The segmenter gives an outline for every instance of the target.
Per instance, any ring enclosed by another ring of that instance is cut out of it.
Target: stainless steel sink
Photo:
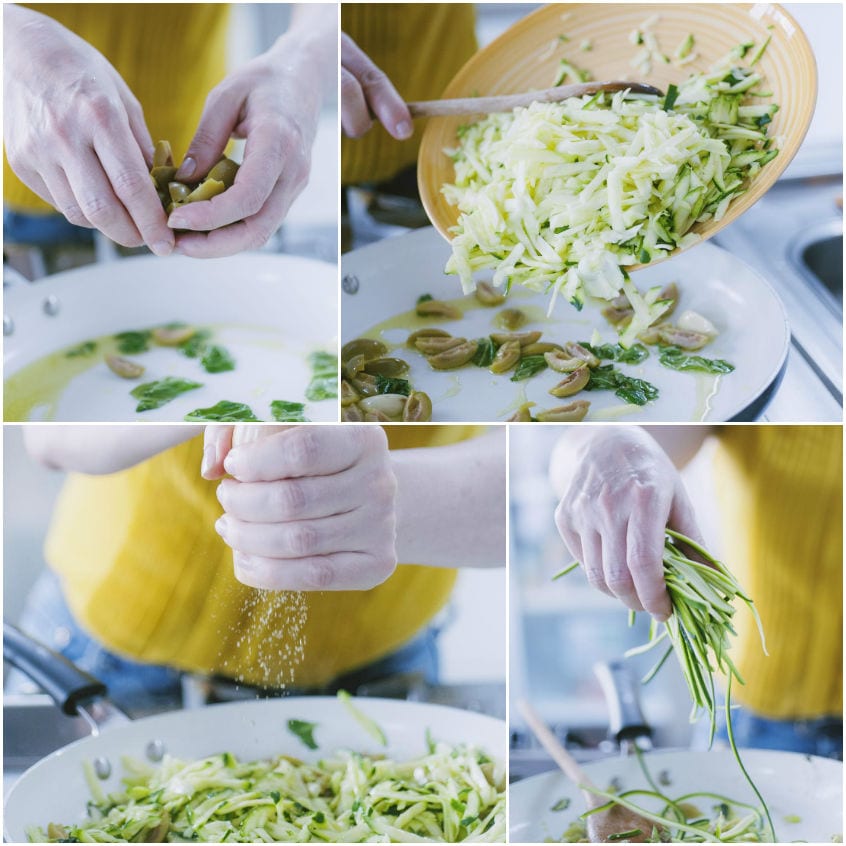
[[[842,216],[839,205],[842,194],[842,177],[781,180],[755,205],[715,237],[717,242],[761,272],[784,303],[791,329],[792,341],[787,370],[781,384],[766,411],[766,420],[783,423],[842,421],[843,302],[842,287]]]
[[[842,220],[834,220],[806,229],[790,244],[789,255],[792,264],[815,285],[821,285],[835,299],[842,313],[843,295],[843,243]]]

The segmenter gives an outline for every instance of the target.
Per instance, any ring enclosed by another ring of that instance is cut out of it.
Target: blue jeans
[[[64,656],[106,684],[111,701],[129,712],[155,710],[180,700],[182,672],[170,667],[137,662],[117,655],[98,643],[79,626],[66,604],[59,579],[54,573],[48,571],[39,578],[26,601],[19,626],[35,638]],[[285,694],[310,693],[333,693],[342,688],[354,690],[360,685],[400,673],[420,673],[429,684],[437,683],[438,676],[437,628],[429,627],[414,639],[390,654],[361,668],[342,675],[319,690],[299,690],[287,688]],[[28,682],[19,671],[11,671],[6,683],[6,692],[20,692]]]
[[[744,748],[773,749],[814,755],[842,760],[843,756],[842,716],[830,716],[808,720],[771,719],[760,716],[742,707],[732,708],[732,728],[737,747]],[[706,748],[708,735],[708,720],[702,715],[694,729],[693,748]],[[725,722],[724,705],[720,702],[716,725],[715,742],[729,743]]]
[[[93,230],[72,224],[63,216],[57,213],[49,214],[27,214],[4,209],[3,230],[6,243],[23,243],[44,246],[59,244],[93,244]]]

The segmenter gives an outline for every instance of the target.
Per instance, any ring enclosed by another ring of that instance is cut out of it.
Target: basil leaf
[[[208,342],[212,333],[206,329],[201,329],[180,345],[180,349],[185,356],[191,358],[197,358],[202,356],[208,348]]]
[[[487,367],[491,365],[495,357],[497,349],[497,344],[489,337],[477,339],[477,350],[472,359],[472,363],[480,367]]]
[[[70,358],[91,356],[97,349],[97,343],[93,341],[86,341],[67,351],[65,355]]]
[[[556,802],[550,809],[551,812],[559,812],[568,809],[571,803],[571,799],[564,797]]]
[[[543,355],[532,355],[524,357],[520,360],[514,373],[511,378],[511,381],[520,381],[528,378],[546,369],[548,365]]]
[[[717,374],[730,373],[735,369],[734,365],[722,359],[712,359],[697,355],[685,354],[678,346],[660,346],[659,362],[666,367],[679,371],[691,371]]]
[[[181,394],[194,389],[202,387],[202,383],[174,377],[167,377],[163,379],[139,385],[130,392],[133,397],[140,400],[136,412],[142,412],[158,408],[174,399]]]
[[[271,403],[271,410],[274,420],[281,422],[308,422],[304,415],[305,404],[281,400],[273,400]]]
[[[313,372],[313,375],[317,376],[336,375],[338,368],[337,356],[331,354],[324,351],[317,351],[312,353],[308,356],[308,360]]]
[[[409,381],[404,379],[388,377],[378,374],[376,376],[376,388],[378,394],[399,394],[407,396],[411,393],[411,386]]]
[[[589,381],[584,390],[612,390],[618,397],[631,404],[642,406],[649,401],[657,398],[659,394],[658,389],[652,384],[641,379],[627,376],[610,364],[591,369]]]
[[[624,347],[620,344],[612,344],[592,345],[588,342],[580,341],[579,344],[590,351],[599,358],[624,363],[637,364],[648,358],[649,354],[647,349],[643,344],[637,343],[628,348]]]
[[[234,370],[235,366],[235,360],[227,350],[223,347],[214,345],[208,348],[203,355],[201,359],[201,363],[204,369],[210,373],[216,373]]]
[[[337,398],[337,376],[333,374],[330,376],[317,376],[313,378],[307,387],[305,393],[306,399],[310,401],[318,401],[326,399]]]
[[[313,750],[318,748],[318,745],[314,738],[314,730],[318,727],[317,723],[310,722],[296,719],[289,719],[287,725],[289,731],[300,739],[304,745]]]
[[[194,422],[204,421],[225,422],[255,422],[259,421],[249,406],[243,403],[222,400],[210,408],[196,409],[185,416],[185,421]]]
[[[418,305],[425,302],[430,301],[434,299],[431,294],[426,293],[417,298],[416,303]]]
[[[138,354],[148,350],[151,333],[149,330],[133,330],[115,334],[114,338],[117,342],[118,351],[122,354]]]
[[[337,398],[338,394],[337,372],[338,368],[337,357],[324,351],[317,351],[310,354],[308,359],[313,371],[313,375],[305,393],[306,399],[310,401],[317,401],[326,399]]]

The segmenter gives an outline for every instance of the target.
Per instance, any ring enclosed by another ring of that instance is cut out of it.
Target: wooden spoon
[[[609,81],[607,82],[593,82],[565,85],[543,90],[514,94],[485,97],[477,97],[411,102],[407,104],[412,117],[452,116],[461,115],[484,114],[510,111],[515,108],[527,106],[534,102],[559,102],[569,98],[595,94],[601,91],[615,92],[627,89],[634,93],[649,94],[663,96],[661,90],[645,84],[622,81]]]
[[[523,699],[517,703],[520,711],[534,735],[560,768],[580,789],[589,810],[608,803],[606,799],[595,794],[597,787],[557,739],[534,709]],[[613,805],[606,810],[592,814],[586,818],[586,829],[589,840],[594,843],[619,842],[618,836],[611,840],[612,836],[631,831],[638,831],[642,833],[625,838],[624,842],[637,843],[649,842],[654,828],[661,832],[662,828],[646,818],[619,805]]]

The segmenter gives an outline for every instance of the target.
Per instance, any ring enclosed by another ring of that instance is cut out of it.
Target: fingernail
[[[224,487],[223,482],[217,486],[216,491],[216,496],[219,502],[223,505],[223,499]]]
[[[237,476],[240,462],[239,455],[240,450],[233,448],[229,452],[224,460],[224,468],[231,476]]]
[[[204,447],[201,465],[201,475],[205,477],[209,474],[214,466],[216,458],[216,448],[211,444],[209,444]]]
[[[396,125],[395,130],[396,135],[401,139],[408,139],[413,133],[413,129],[412,124],[408,121],[402,121]]]
[[[176,212],[174,212],[169,218],[167,223],[170,228],[174,229],[187,228],[187,221]]]
[[[173,250],[174,246],[171,242],[160,241],[153,244],[151,247],[152,252],[156,255],[162,257],[169,255]]]
[[[226,533],[227,523],[225,515],[219,518],[216,522],[214,527],[216,532],[223,537]]]
[[[196,169],[196,161],[191,157],[186,157],[179,169],[176,175],[176,179],[179,180],[192,177]]]

